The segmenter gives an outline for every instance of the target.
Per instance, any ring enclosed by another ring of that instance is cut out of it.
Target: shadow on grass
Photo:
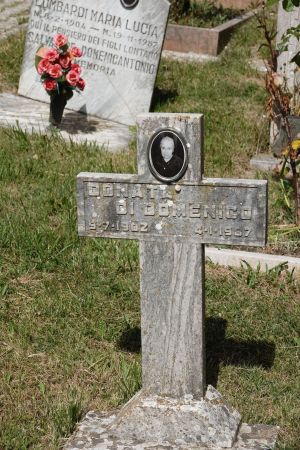
[[[178,95],[177,91],[172,89],[161,89],[157,87],[155,87],[153,93],[150,110],[150,112],[154,112],[159,105],[163,105],[169,101],[171,101],[175,100]]]
[[[256,340],[242,341],[225,337],[227,325],[227,321],[221,318],[210,317],[206,319],[206,353],[207,375],[207,383],[216,387],[217,385],[220,364],[248,367],[252,367],[256,366],[267,370],[271,368],[273,364],[275,356],[275,344],[267,341],[260,341]]]
[[[120,336],[118,341],[118,345],[121,350],[130,352],[139,353],[141,350],[141,331],[140,327],[134,326],[136,327],[130,327],[128,324],[127,326]]]
[[[227,321],[221,318],[210,317],[206,319],[206,349],[207,383],[217,387],[220,364],[248,367],[260,367],[266,370],[270,369],[273,364],[275,356],[275,344],[265,341],[252,340],[246,341],[241,341],[233,339],[226,339],[225,335],[227,326]],[[139,327],[131,327],[128,325],[121,335],[118,341],[118,345],[121,350],[131,352],[137,353],[141,351],[141,331]]]

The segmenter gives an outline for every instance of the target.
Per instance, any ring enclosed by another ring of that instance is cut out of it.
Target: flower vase
[[[51,126],[59,128],[62,120],[64,110],[68,100],[71,98],[70,94],[65,92],[59,92],[61,93],[57,93],[50,95],[50,110],[49,121]]]

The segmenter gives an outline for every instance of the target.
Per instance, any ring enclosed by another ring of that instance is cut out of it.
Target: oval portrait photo
[[[166,182],[172,182],[182,178],[186,170],[188,162],[187,146],[184,137],[178,132],[170,128],[166,128],[155,132],[151,138],[148,145],[148,154],[149,166],[152,173],[158,180]]]
[[[139,0],[120,0],[123,7],[127,9],[133,9],[139,2]]]

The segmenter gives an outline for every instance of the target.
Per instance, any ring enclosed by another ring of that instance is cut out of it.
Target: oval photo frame
[[[148,144],[147,151],[149,167],[151,172],[157,180],[167,183],[174,182],[182,178],[186,171],[188,164],[188,153],[186,140],[181,133],[171,128],[164,128],[155,132],[150,139]]]
[[[139,2],[139,0],[120,0],[123,7],[127,9],[132,9],[136,7]]]

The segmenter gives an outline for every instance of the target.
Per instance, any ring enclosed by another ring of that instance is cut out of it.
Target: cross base
[[[221,395],[213,387],[209,386],[204,399],[194,400],[188,396],[183,399],[174,399],[156,396],[148,397],[143,395],[142,391],[132,398],[120,411],[115,414],[91,411],[84,418],[73,437],[66,444],[64,450],[110,450],[116,448],[120,450],[178,450],[192,449],[197,450],[222,450],[226,448],[234,450],[267,450],[274,448],[279,430],[278,426],[240,424],[240,414],[225,403]]]

